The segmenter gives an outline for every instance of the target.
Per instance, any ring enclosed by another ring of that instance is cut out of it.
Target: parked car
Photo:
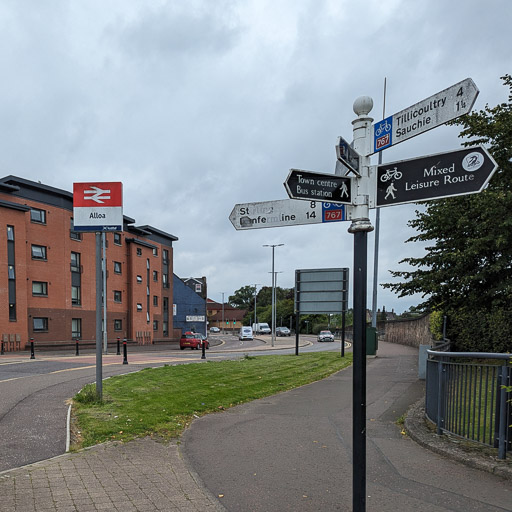
[[[240,341],[245,340],[253,340],[253,331],[251,327],[247,326],[242,326],[239,332],[239,339]]]
[[[202,343],[205,343],[205,348],[209,350],[209,343],[207,339],[204,335],[197,333],[190,332],[186,332],[181,335],[180,341],[180,349],[183,350],[188,347],[192,349],[197,349],[198,351],[201,347]]]
[[[326,341],[330,342],[334,342],[334,335],[328,330],[322,330],[318,335],[318,342],[322,342]]]
[[[218,333],[220,332],[220,328],[216,327],[211,327],[210,329],[210,333]]]
[[[290,336],[291,334],[290,330],[286,327],[277,327],[276,330],[276,336]]]

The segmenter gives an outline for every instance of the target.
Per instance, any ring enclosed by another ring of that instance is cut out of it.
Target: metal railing
[[[427,350],[428,356],[426,378],[426,416],[437,425],[437,434],[447,433],[498,449],[498,459],[506,459],[506,451],[512,451],[512,392],[508,391],[512,383],[512,354],[440,352],[433,350]],[[497,364],[486,364],[492,360]]]

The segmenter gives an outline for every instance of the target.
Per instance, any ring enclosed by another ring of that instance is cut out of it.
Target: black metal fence
[[[508,354],[439,352],[428,349],[428,356],[426,378],[426,413],[428,418],[437,425],[437,434],[445,432],[472,441],[498,448],[498,459],[505,459],[507,451],[512,451],[512,392],[508,390],[512,384],[512,355]]]

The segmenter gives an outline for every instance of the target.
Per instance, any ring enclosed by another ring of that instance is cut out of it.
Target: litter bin
[[[377,329],[374,327],[366,327],[366,355],[375,355],[378,348],[378,344]]]

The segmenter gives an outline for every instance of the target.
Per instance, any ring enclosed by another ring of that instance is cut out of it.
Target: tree
[[[466,147],[484,143],[497,162],[498,168],[485,191],[477,194],[426,202],[424,212],[416,211],[416,218],[408,223],[419,232],[406,242],[427,242],[426,255],[420,258],[406,258],[400,262],[410,265],[413,269],[390,272],[393,276],[401,278],[401,282],[384,284],[402,297],[418,293],[422,294],[424,301],[420,306],[445,313],[448,317],[448,335],[459,349],[469,349],[505,351],[511,349],[512,323],[512,201],[512,76],[506,75],[501,79],[509,89],[508,101],[491,108],[487,104],[484,109],[459,118],[450,124],[463,126],[459,137],[470,138],[462,143]]]
[[[254,309],[254,298],[256,287],[247,285],[242,287],[234,292],[234,295],[230,296],[228,300],[230,305],[236,308],[241,309]]]

